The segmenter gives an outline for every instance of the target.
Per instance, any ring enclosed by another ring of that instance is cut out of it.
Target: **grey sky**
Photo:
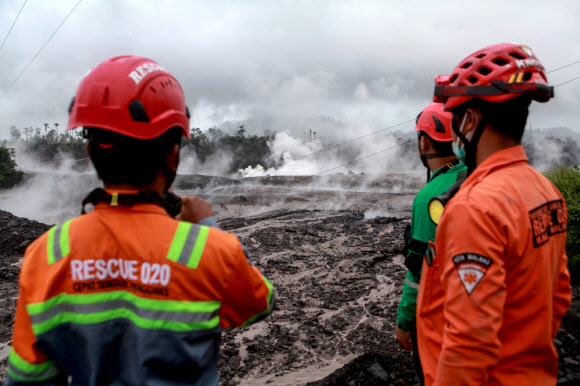
[[[548,70],[580,60],[580,4],[577,0],[561,1],[313,1],[266,1],[84,0],[32,65],[0,101],[0,138],[8,138],[10,125],[42,127],[44,122],[66,124],[68,105],[80,80],[87,70],[106,58],[124,54],[136,54],[152,58],[171,71],[183,85],[192,114],[191,126],[206,129],[211,126],[236,127],[242,121],[251,132],[260,133],[265,129],[292,130],[299,135],[312,127],[327,137],[338,135],[347,139],[411,119],[431,100],[434,75],[450,73],[456,64],[471,52],[493,43],[518,42],[530,45]],[[0,54],[0,96],[45,42],[78,0],[29,0]],[[580,80],[556,88],[556,98],[548,103],[532,107],[531,117],[534,128],[566,126],[580,131]],[[4,39],[24,0],[0,0],[0,41]],[[548,75],[550,83],[555,85],[580,75],[580,63]]]

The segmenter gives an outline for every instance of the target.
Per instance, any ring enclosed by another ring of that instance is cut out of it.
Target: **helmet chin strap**
[[[419,148],[420,158],[424,166],[427,170],[427,182],[429,182],[431,175],[431,169],[427,161],[427,159],[443,158],[455,155],[452,153],[454,152],[447,153],[427,154],[423,154],[420,144],[419,144]],[[418,138],[419,143],[421,138],[420,134],[419,133]]]
[[[469,176],[472,173],[476,166],[476,156],[477,146],[487,122],[487,120],[482,116],[475,129],[474,134],[470,142],[466,137],[460,130],[463,129],[464,121],[462,122],[461,127],[458,127],[457,122],[457,115],[453,114],[451,126],[456,135],[460,138],[464,145],[466,156],[467,175]]]

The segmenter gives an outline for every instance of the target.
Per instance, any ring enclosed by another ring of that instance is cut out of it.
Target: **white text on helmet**
[[[139,66],[129,74],[129,77],[133,79],[136,85],[140,83],[140,81],[144,78],[149,74],[153,72],[160,71],[166,71],[165,69],[156,63],[152,62],[148,62]]]
[[[522,60],[516,60],[515,62],[518,69],[524,68],[533,67],[543,68],[542,64],[537,60],[533,59],[526,59]]]

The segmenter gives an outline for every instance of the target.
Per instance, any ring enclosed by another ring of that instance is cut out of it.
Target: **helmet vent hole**
[[[499,66],[503,66],[509,63],[505,60],[501,58],[497,58],[493,60],[493,64],[494,63]]]
[[[107,87],[104,89],[103,96],[102,105],[105,106],[107,106],[109,103],[109,87]]]
[[[156,89],[154,87],[150,86],[149,88],[152,92],[156,93]]]
[[[532,73],[530,72],[525,72],[523,78],[524,81],[528,81],[531,80],[532,76]]]
[[[478,79],[476,77],[472,76],[467,79],[471,84],[473,84],[477,83]]]
[[[458,75],[453,75],[450,79],[450,83],[456,82],[454,81],[457,79]]]
[[[145,108],[140,100],[133,100],[129,105],[129,110],[132,117],[134,121],[141,122],[150,122],[150,120],[145,109]]]
[[[462,69],[466,69],[470,67],[472,63],[470,62],[465,63],[463,66],[461,66]]]
[[[491,71],[489,68],[485,67],[482,67],[478,69],[477,72],[485,76],[486,75],[487,75],[492,72]]]
[[[475,57],[479,59],[480,59],[484,57],[486,54],[484,53],[482,54],[481,54],[477,56]]]
[[[509,54],[511,55],[509,56],[511,56],[517,59],[523,60],[524,58],[524,57],[517,53],[513,52]]]

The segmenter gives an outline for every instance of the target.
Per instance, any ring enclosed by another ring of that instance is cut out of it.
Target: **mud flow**
[[[178,176],[174,188],[178,194],[196,194],[210,201],[221,228],[238,236],[249,252],[250,259],[276,287],[278,303],[274,313],[265,320],[245,328],[224,331],[218,368],[222,385],[413,385],[419,383],[414,373],[411,354],[399,348],[394,336],[398,302],[401,295],[405,272],[401,250],[403,246],[403,230],[410,221],[412,199],[424,182],[424,176],[394,175],[377,177],[358,175],[336,175],[329,177],[263,177],[238,180],[205,176]],[[48,226],[0,211],[1,245],[0,268],[0,353],[1,357],[0,380],[4,377],[17,291],[18,264],[25,248],[32,240],[46,230]],[[574,288],[574,301],[555,342],[561,355],[558,384],[578,384],[580,377],[578,342],[578,291]],[[81,192],[66,211],[74,216],[78,211],[79,203],[86,192]],[[60,218],[49,222],[61,222]]]

